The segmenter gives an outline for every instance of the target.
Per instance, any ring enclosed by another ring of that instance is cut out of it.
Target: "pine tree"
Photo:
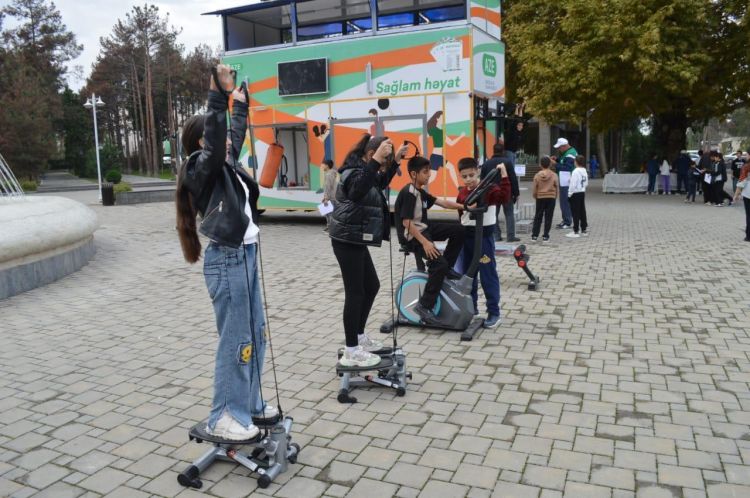
[[[36,177],[46,168],[47,162],[57,151],[59,130],[52,126],[57,123],[62,111],[61,97],[58,91],[63,88],[66,63],[79,55],[82,47],[75,42],[75,36],[67,30],[54,3],[43,0],[14,0],[11,4],[2,9],[0,17],[13,17],[17,22],[16,28],[2,30],[3,49],[0,56],[0,148],[18,177]]]

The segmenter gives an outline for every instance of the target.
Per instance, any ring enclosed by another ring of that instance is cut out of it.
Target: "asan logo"
[[[463,45],[461,41],[451,37],[445,37],[433,46],[430,53],[437,63],[439,63],[443,71],[457,71],[461,69],[461,64]]]
[[[495,77],[497,73],[497,63],[495,58],[492,55],[484,53],[483,56],[482,64],[484,75],[491,77]]]

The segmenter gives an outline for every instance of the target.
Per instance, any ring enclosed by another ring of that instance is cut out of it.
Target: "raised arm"
[[[247,123],[248,105],[245,94],[237,88],[233,93],[233,103],[230,134],[231,136],[231,153],[232,157],[235,161],[239,158],[246,135],[247,129]]]
[[[188,162],[189,168],[182,183],[194,196],[199,197],[205,188],[211,185],[223,166],[226,156],[226,146],[227,124],[226,114],[228,103],[227,99],[217,86],[215,80],[211,78],[204,123],[203,146],[201,150],[194,153],[198,156],[194,162]],[[217,70],[220,85],[228,90],[233,84],[229,68],[224,65],[218,65]]]

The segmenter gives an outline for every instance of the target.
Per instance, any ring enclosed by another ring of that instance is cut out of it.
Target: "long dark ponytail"
[[[187,168],[185,167],[191,154],[201,148],[200,140],[203,136],[204,126],[204,115],[193,115],[184,124],[181,138],[183,149],[188,157],[178,173],[175,201],[176,205],[176,225],[183,254],[186,261],[193,264],[200,258],[201,246],[197,231],[196,220],[197,213],[193,203],[192,196],[183,183]]]

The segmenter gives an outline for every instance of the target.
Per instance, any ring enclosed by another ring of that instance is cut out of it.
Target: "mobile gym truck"
[[[467,155],[484,156],[485,144],[492,144],[497,131],[484,120],[486,113],[504,99],[504,46],[501,40],[500,0],[277,0],[208,13],[222,17],[224,50],[223,61],[237,71],[237,81],[247,81],[250,95],[249,130],[240,160],[259,179],[271,143],[282,144],[284,152],[274,187],[261,189],[260,209],[315,209],[322,197],[321,161],[331,159],[337,167],[362,133],[389,136],[397,146],[407,140],[418,145],[420,153],[431,160],[433,171],[428,189],[436,196],[456,197],[458,184],[457,161]],[[391,185],[393,196],[408,180],[405,161],[401,173]]]

